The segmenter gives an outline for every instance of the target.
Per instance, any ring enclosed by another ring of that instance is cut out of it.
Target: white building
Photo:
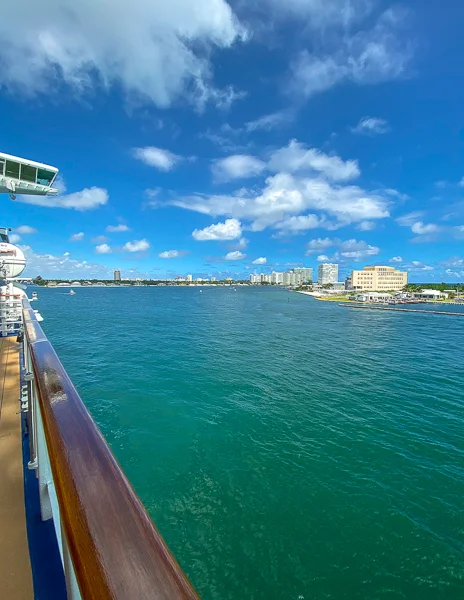
[[[318,270],[318,283],[322,285],[332,283],[330,284],[338,283],[338,264],[323,263],[319,265]]]
[[[187,282],[192,282],[193,279],[191,274],[187,274],[186,279]]]
[[[391,300],[393,298],[392,294],[385,292],[380,292],[382,293],[372,291],[370,292],[366,292],[356,295],[354,299],[361,302],[383,302]]]
[[[442,292],[438,290],[430,289],[424,289],[420,292],[413,293],[413,298],[428,300],[439,300],[446,299],[449,297],[448,293]]]
[[[313,270],[312,268],[302,267],[298,267],[291,270],[296,274],[299,274],[301,278],[301,283],[312,282],[313,280]]]
[[[272,272],[271,279],[271,283],[278,285],[282,285],[283,283],[283,273],[279,272]]]
[[[295,273],[293,270],[289,272],[290,278],[290,285],[294,286],[298,286],[301,284],[301,280],[302,278],[300,273]]]

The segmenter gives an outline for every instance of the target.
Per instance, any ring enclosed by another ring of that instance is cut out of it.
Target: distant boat
[[[69,293],[71,295],[76,295],[76,293],[72,288]]]
[[[38,297],[37,292],[33,292],[32,295],[31,301],[37,301],[38,299]]]

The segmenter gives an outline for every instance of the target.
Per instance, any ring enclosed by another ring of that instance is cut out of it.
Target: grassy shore
[[[315,299],[323,301],[334,302],[354,302],[354,301],[343,295],[333,295],[331,296],[325,296],[315,297]]]
[[[317,296],[313,295],[313,293],[307,291],[301,290],[296,290],[298,294],[299,293],[311,296],[312,297],[317,300],[336,302],[353,302],[353,300],[350,300],[347,295],[337,295]]]

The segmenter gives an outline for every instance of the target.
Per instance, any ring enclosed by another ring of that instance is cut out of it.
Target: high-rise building
[[[114,272],[114,281],[121,281],[121,273],[119,269],[116,269]]]
[[[367,266],[362,270],[353,270],[351,277],[351,285],[354,290],[377,291],[388,291],[401,290],[408,282],[408,272],[396,270],[394,267],[386,266]]]
[[[312,268],[302,267],[297,267],[291,270],[301,276],[301,283],[312,282],[313,280],[313,270]]]
[[[283,285],[291,285],[291,275],[289,272],[285,272],[281,275],[283,275],[283,279],[282,281]]]
[[[187,274],[186,279],[187,282],[192,282],[193,279],[191,274]]]
[[[338,283],[338,264],[323,263],[319,265],[318,270],[318,283],[322,285],[327,284],[334,283]]]
[[[283,273],[279,272],[272,272],[271,277],[271,283],[278,285],[281,285],[283,282]]]
[[[215,282],[216,281],[216,277],[212,276],[211,278],[211,282]]]

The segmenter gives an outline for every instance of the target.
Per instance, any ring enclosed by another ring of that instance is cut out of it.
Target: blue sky
[[[170,277],[181,274],[247,277],[254,271],[284,270],[297,265],[317,266],[319,261],[339,261],[342,275],[368,264],[391,264],[409,270],[411,281],[462,281],[464,277],[464,163],[463,159],[464,83],[463,2],[430,0],[398,3],[369,0],[258,0],[253,3],[218,0],[172,0],[132,0],[130,7],[121,0],[45,1],[38,6],[28,0],[5,0],[0,31],[3,42],[0,52],[0,150],[60,168],[59,197],[11,199],[1,196],[1,225],[13,227],[14,238],[25,250],[29,261],[28,274],[59,278],[110,277],[114,268],[121,268],[124,276]]]

